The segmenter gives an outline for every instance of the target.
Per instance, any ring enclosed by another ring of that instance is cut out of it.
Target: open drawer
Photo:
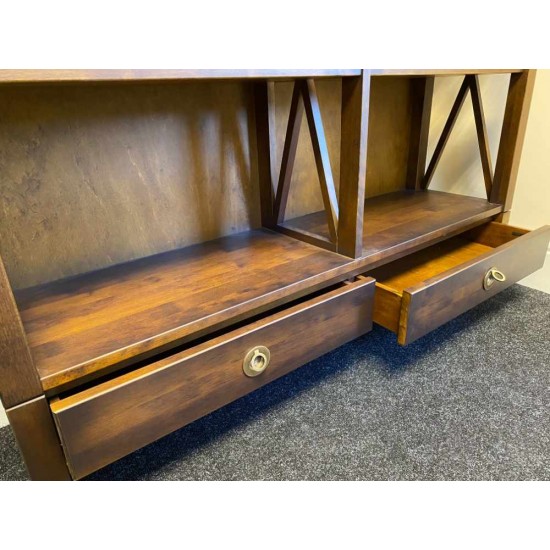
[[[337,287],[190,348],[91,387],[60,398],[50,404],[62,442],[69,467],[74,478],[79,479],[241,397],[306,363],[366,333],[371,330],[375,283],[371,278],[342,284]]]
[[[407,345],[541,268],[544,264],[550,239],[550,227],[544,227],[532,232],[494,222],[485,225],[394,262],[368,274],[377,280],[375,302],[374,321],[396,333],[400,344]]]

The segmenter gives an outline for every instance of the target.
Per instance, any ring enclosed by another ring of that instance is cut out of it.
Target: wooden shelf
[[[165,346],[169,348],[204,335],[344,279],[349,259],[267,230],[257,230],[166,253],[64,280],[17,292],[16,296],[31,350],[44,388],[50,390],[154,350],[157,354]]]
[[[461,76],[475,74],[481,75],[488,74],[508,74],[521,72],[525,69],[373,69],[369,72],[374,76]]]
[[[470,228],[501,212],[502,208],[483,200],[433,191],[395,193],[367,200],[365,213],[363,258],[353,260],[286,236],[266,230],[253,231],[166,253],[17,292],[16,297],[32,354],[45,390],[52,390],[127,361],[145,357],[198,338],[339,281],[364,269],[371,268]],[[292,227],[323,234],[324,212],[291,221]]]
[[[0,73],[0,83],[7,84],[19,83],[94,82],[125,81],[150,81],[216,79],[288,79],[308,77],[314,78],[358,76],[361,74],[361,69],[157,69],[77,69],[55,70],[13,69],[2,69]]]
[[[489,203],[484,199],[475,198],[435,191],[401,191],[366,200],[365,207],[363,238],[363,254],[359,261],[361,265],[370,266],[389,261],[433,243],[466,230],[502,212],[502,206]],[[326,226],[326,216],[324,212],[319,212],[289,221],[284,224],[288,229],[308,232],[318,235],[324,239],[328,239],[328,232]]]

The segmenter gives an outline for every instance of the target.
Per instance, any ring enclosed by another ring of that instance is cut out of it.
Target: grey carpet
[[[405,349],[398,346],[394,335],[381,328],[323,357],[276,382],[126,458],[89,478],[96,480],[550,480],[550,296],[517,285]],[[27,478],[9,428],[0,429],[0,479],[18,480]]]

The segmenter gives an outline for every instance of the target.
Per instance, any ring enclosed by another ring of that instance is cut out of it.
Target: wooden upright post
[[[338,234],[338,252],[349,257],[356,258],[362,256],[363,242],[363,227],[367,158],[367,150],[371,75],[369,70],[363,70],[362,75],[358,77],[349,77],[343,78],[342,91],[342,128],[341,151],[340,188],[339,196],[340,212]]]

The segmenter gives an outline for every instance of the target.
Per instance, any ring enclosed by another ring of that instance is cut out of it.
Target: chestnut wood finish
[[[409,163],[411,159],[411,149],[414,145],[413,128],[416,118],[416,113],[422,108],[416,105],[417,97],[411,92],[415,82],[422,82],[421,78],[416,79],[397,77],[393,78],[374,77],[370,79],[368,122],[367,157],[365,196],[370,198],[404,190],[404,182],[408,181]]]
[[[19,314],[3,263],[0,258],[0,399],[3,405],[7,409],[34,398],[42,394],[41,384],[33,362]]]
[[[47,83],[70,82],[137,81],[189,80],[206,79],[289,79],[309,77],[314,78],[355,76],[362,74],[360,69],[168,69],[133,69],[129,70],[113,69],[83,69],[47,70],[2,69],[0,73],[0,83]]]
[[[10,409],[6,411],[8,418],[16,437],[22,455],[31,479],[38,481],[66,481],[72,479],[67,466],[65,458],[47,399],[43,395],[33,400]]]
[[[523,69],[374,69],[370,72],[376,76],[451,76],[474,75],[487,74],[485,75],[496,74],[506,74],[519,72]]]
[[[531,232],[515,228],[503,227],[496,222],[444,242],[369,273],[378,283],[374,320],[389,329],[398,332],[398,340],[401,345],[407,345],[454,318],[512,285],[543,266],[550,240],[550,226]],[[495,267],[505,274],[507,281],[495,283],[488,290],[484,289],[483,282],[486,272]],[[402,305],[396,318],[396,298],[402,295]],[[469,240],[478,238],[480,242]]]
[[[344,80],[342,94],[342,124],[340,192],[341,212],[338,228],[338,252],[356,259],[361,256],[362,229],[363,227],[368,133],[369,124],[370,76],[367,70],[361,77]]]
[[[493,169],[489,145],[489,141],[484,112],[478,74],[468,77],[470,88],[479,147],[486,190],[487,198],[490,199],[493,185]]]
[[[164,350],[219,329],[300,297],[307,293],[342,280],[349,274],[348,259],[273,232],[258,230],[159,255],[73,278],[17,292],[17,298],[33,356],[45,390],[50,390],[147,352]]]
[[[303,91],[302,95],[311,136],[316,163],[321,187],[321,191],[326,214],[331,241],[336,243],[339,237],[338,232],[339,208],[330,159],[315,83],[312,79],[309,79],[302,84]],[[342,127],[346,129],[346,124],[343,123]]]
[[[52,410],[61,434],[69,465],[75,478],[81,478],[117,459],[245,395],[335,348],[371,330],[374,280],[364,279],[340,288],[179,354],[53,403]],[[256,378],[249,378],[243,374],[243,359],[254,346],[267,346],[271,353],[271,361],[266,371]]]
[[[0,395],[33,479],[65,479],[82,477],[257,388],[371,329],[372,319],[397,333],[400,344],[410,343],[541,267],[550,241],[550,227],[531,232],[495,222],[508,220],[536,72],[522,69],[394,70],[341,69],[127,70],[0,70],[0,209],[3,213],[0,231]],[[427,190],[468,92],[471,97],[488,200]],[[500,146],[494,176],[478,75],[512,73]],[[464,81],[432,159],[426,168],[429,129],[435,76],[463,75]],[[258,378],[247,378],[242,371],[244,354],[260,344],[270,347],[273,364]],[[484,290],[483,279],[493,267],[508,277]],[[306,121],[311,139],[300,129]]]
[[[482,223],[502,212],[502,207],[478,198],[467,197],[438,191],[402,191],[368,199],[365,203],[362,237],[362,253],[353,265],[371,267],[377,263],[386,263],[416,250],[457,234]],[[313,234],[319,234],[327,238],[323,211],[292,220],[289,224],[294,228]]]
[[[50,391],[126,361],[168,349],[210,333],[344,279],[376,264],[386,263],[407,253],[474,226],[499,213],[501,208],[481,200],[432,191],[417,193],[406,192],[367,200],[363,257],[354,261],[291,238],[267,231],[253,231],[60,281],[21,291],[16,294],[31,349],[44,389]]]
[[[256,133],[258,156],[258,170],[260,193],[260,203],[262,223],[263,227],[271,228],[275,225],[274,216],[274,203],[276,192],[275,182],[277,181],[275,165],[276,159],[276,151],[274,147],[275,140],[273,134],[274,130],[275,86],[273,81],[255,83],[254,90]]]

